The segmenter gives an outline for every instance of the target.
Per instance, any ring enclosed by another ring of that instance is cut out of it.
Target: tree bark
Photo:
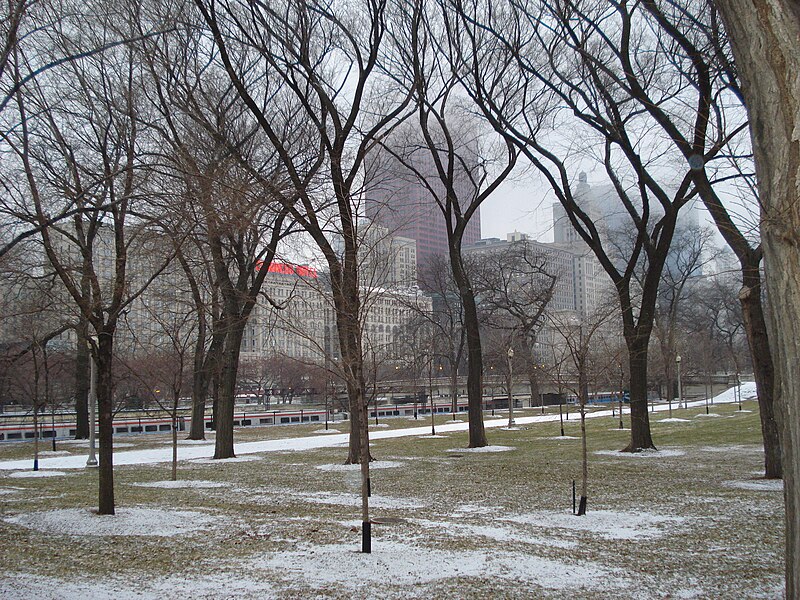
[[[765,266],[767,293],[771,306],[770,338],[775,374],[774,400],[781,438],[786,515],[785,598],[800,598],[800,372],[796,366],[800,355],[800,199],[800,51],[800,5],[791,0],[716,0],[730,36],[749,116],[761,205],[761,232]]]
[[[631,431],[631,443],[622,451],[631,452],[636,452],[646,449],[655,449],[650,430],[647,396],[647,352],[648,340],[637,337],[630,338],[626,336],[629,353],[630,377],[630,409]]]
[[[215,410],[216,434],[214,459],[235,458],[233,428],[236,387],[241,344],[247,320],[243,319],[231,324],[227,329],[222,357],[219,392]]]
[[[769,344],[766,322],[761,299],[761,277],[758,263],[742,267],[743,284],[739,297],[743,312],[744,324],[752,361],[757,392],[764,450],[765,478],[776,479],[782,477],[782,470],[779,429],[775,418],[774,399],[774,369]]]
[[[482,403],[482,352],[479,321],[474,293],[460,254],[460,240],[451,241],[450,255],[454,281],[458,287],[464,313],[464,326],[466,334],[468,364],[467,385],[469,425],[469,448],[484,447],[488,445],[483,422]]]
[[[581,391],[580,396],[580,415],[581,431],[582,465],[582,476],[580,501],[577,515],[582,516],[586,514],[588,499],[588,456],[585,419],[586,411],[586,404],[587,400],[584,390],[587,388],[582,384],[580,387]]]
[[[89,425],[88,400],[90,384],[90,355],[88,345],[86,341],[87,325],[85,320],[81,319],[77,332],[75,371],[75,395],[76,429],[75,439],[89,439]]]
[[[99,504],[98,513],[102,515],[115,515],[115,506],[113,472],[113,364],[113,331],[103,330],[98,337],[97,370],[98,435],[99,443],[98,455],[99,459]]]

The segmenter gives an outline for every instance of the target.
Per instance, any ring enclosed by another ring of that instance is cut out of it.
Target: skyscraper
[[[367,217],[388,229],[392,235],[413,239],[416,243],[417,274],[421,274],[436,256],[448,256],[448,244],[445,218],[437,203],[437,197],[443,202],[445,190],[437,173],[432,156],[426,151],[418,150],[401,162],[384,152],[371,163],[372,174],[366,192],[365,210]],[[464,231],[462,246],[473,244],[481,239],[480,211],[476,211]],[[461,202],[468,203],[474,196],[474,185],[465,172],[457,178],[455,189]]]

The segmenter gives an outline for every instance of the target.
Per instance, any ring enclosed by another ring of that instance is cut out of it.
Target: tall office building
[[[405,160],[406,166],[384,153],[372,161],[371,168],[372,173],[365,195],[365,211],[368,218],[387,228],[393,236],[416,240],[417,273],[420,277],[435,256],[447,256],[448,252],[446,221],[435,198],[445,198],[445,191],[437,173],[432,156],[426,151],[420,150]],[[463,238],[463,246],[477,243],[481,238],[480,210],[474,213],[467,226]],[[471,201],[475,194],[475,189],[469,177],[464,172],[456,181],[456,193],[463,204]]]

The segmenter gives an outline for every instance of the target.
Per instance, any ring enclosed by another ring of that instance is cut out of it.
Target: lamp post
[[[681,372],[681,356],[677,354],[676,358],[677,372],[678,394],[678,407],[680,408],[683,401],[682,389]],[[683,407],[688,409],[688,406]]]
[[[89,402],[89,454],[86,464],[87,467],[97,467],[98,463],[95,451],[95,425],[96,415],[97,393],[97,373],[96,358],[94,352],[90,352],[90,379]]]
[[[513,348],[509,348],[507,352],[508,362],[508,398],[509,408],[508,427],[512,427],[514,425],[513,408],[513,362],[514,352]]]

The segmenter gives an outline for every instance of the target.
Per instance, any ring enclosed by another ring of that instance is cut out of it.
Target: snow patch
[[[533,536],[517,529],[487,525],[474,525],[461,523],[443,522],[437,522],[414,518],[411,522],[427,529],[432,529],[448,535],[470,539],[479,536],[501,542],[512,542],[532,544],[567,549],[573,549],[578,546],[578,542],[548,537]]]
[[[436,435],[428,435],[418,436],[418,439],[445,439],[449,437],[449,436],[438,434],[434,434]]]
[[[782,492],[784,489],[783,481],[779,479],[773,479],[769,480],[765,479],[760,480],[742,481],[728,481],[724,484],[729,487],[749,490],[764,491],[773,491]]]
[[[67,476],[68,474],[64,472],[60,471],[50,470],[42,470],[34,471],[22,471],[14,472],[8,475],[9,478],[33,478],[50,477]]]
[[[657,422],[662,423],[669,423],[686,422],[690,422],[690,420],[688,419],[679,418],[675,417],[676,418],[669,418],[661,419],[657,420]]]
[[[325,471],[340,472],[345,472],[360,471],[360,464],[326,464],[316,466],[317,469]],[[406,464],[401,461],[374,461],[369,464],[370,470],[375,469],[382,469],[402,467]]]
[[[664,458],[684,456],[686,451],[674,449],[657,450],[647,449],[639,452],[626,452],[611,450],[607,450],[595,451],[594,454],[599,455],[638,458]]]
[[[360,494],[356,494],[332,492],[324,492],[316,494],[292,494],[305,501],[316,504],[327,504],[349,506],[360,506],[361,500]],[[370,497],[370,507],[377,509],[408,509],[413,510],[423,508],[425,505],[417,501],[399,498],[376,496]]]
[[[227,487],[227,483],[198,480],[179,480],[175,481],[169,480],[141,483],[134,483],[132,486],[150,488],[173,489],[182,489],[186,488],[193,489],[205,489]]]
[[[29,513],[6,517],[5,521],[44,533],[66,535],[115,536],[141,536],[168,537],[217,528],[226,521],[217,516],[195,511],[182,511],[170,509],[159,509],[131,507],[117,509],[115,515],[99,515],[87,509],[63,509],[50,511]]]
[[[352,544],[344,544],[310,547],[300,550],[277,553],[257,563],[258,567],[274,569],[288,581],[303,580],[312,585],[332,584],[354,591],[380,586],[384,590],[388,583],[398,586],[409,586],[437,581],[468,577],[499,578],[531,582],[548,589],[590,588],[606,587],[619,575],[608,569],[592,563],[572,564],[520,553],[500,551],[489,554],[475,550],[446,551],[394,541],[379,539],[373,541],[373,553],[366,554],[355,551]],[[617,579],[620,584],[628,582]]]
[[[233,463],[250,462],[260,460],[262,457],[249,455],[222,459],[204,458],[192,460],[191,462],[197,464],[218,464]]]
[[[585,516],[578,517],[570,513],[565,513],[548,511],[528,514],[507,519],[513,522],[528,524],[546,528],[560,529],[575,532],[583,532],[593,534],[611,540],[630,540],[660,537],[668,533],[668,529],[683,522],[683,518],[671,516],[656,515],[644,512],[637,513],[603,510],[592,511],[591,507]]]
[[[89,598],[123,600],[160,600],[188,595],[197,598],[232,598],[253,600],[278,597],[278,593],[264,580],[254,581],[239,573],[235,575],[224,573],[199,577],[187,577],[149,578],[137,580],[136,585],[132,587],[130,579],[104,578],[102,582],[91,579],[82,580],[71,576],[69,580],[48,577],[40,574],[32,575],[17,573],[5,573],[10,576],[0,580],[0,596],[6,600],[28,600],[33,597],[39,600],[56,600]]]
[[[446,452],[455,453],[492,453],[510,451],[517,449],[514,447],[495,445],[490,446],[486,446],[477,448],[462,448],[452,449],[446,450]]]
[[[318,434],[330,434],[341,433],[341,431],[336,429],[319,429],[314,431],[311,433]]]
[[[721,417],[721,415],[716,413],[707,413],[709,414],[704,413],[700,413],[696,415],[695,414],[695,418],[704,418],[702,417],[709,418],[717,418]]]

